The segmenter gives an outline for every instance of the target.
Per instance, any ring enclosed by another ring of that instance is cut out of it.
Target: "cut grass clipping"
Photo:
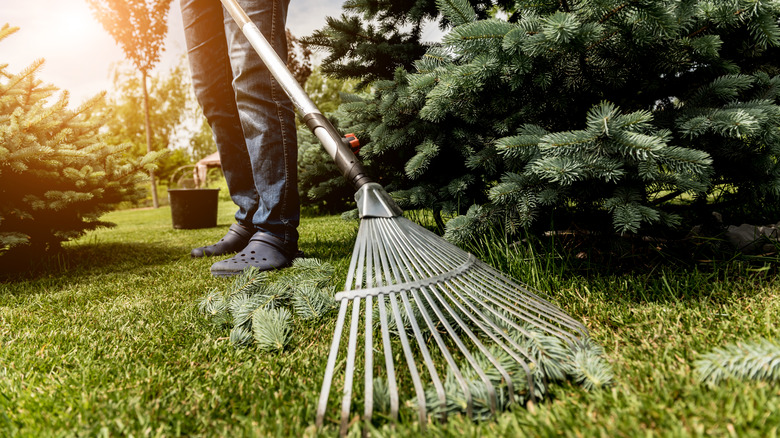
[[[297,259],[291,268],[271,274],[251,269],[236,277],[226,289],[210,291],[199,303],[199,311],[219,328],[230,329],[229,341],[236,347],[255,347],[260,351],[282,352],[295,334],[294,322],[321,318],[335,308],[334,268],[329,263],[314,259]],[[494,346],[490,351],[512,379],[511,386],[485,355],[476,355],[481,367],[497,390],[497,412],[507,409],[511,398],[508,393],[510,386],[517,400],[524,404],[532,392],[538,398],[544,398],[551,383],[571,381],[587,390],[599,389],[613,383],[613,372],[604,358],[603,349],[591,339],[569,344],[530,325],[524,325],[525,334],[504,323],[505,330],[527,353],[536,363],[529,364],[531,379],[522,366],[501,348]],[[442,404],[432,384],[424,393],[431,415],[446,414],[467,414],[467,398],[454,375],[449,371],[444,382],[447,403]],[[472,413],[475,419],[486,419],[492,416],[487,384],[475,373],[463,373],[474,400]],[[389,410],[390,404],[387,382],[377,377],[374,381],[374,404],[378,411]],[[399,323],[391,319],[388,323],[390,331],[398,333]],[[410,321],[404,319],[400,325],[410,334],[412,330]],[[409,400],[408,406],[416,405],[415,400]]]

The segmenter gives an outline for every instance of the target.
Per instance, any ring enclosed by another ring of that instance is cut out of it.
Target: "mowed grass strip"
[[[21,273],[0,283],[0,436],[330,436],[338,432],[332,420],[318,432],[312,425],[336,313],[314,323],[296,323],[292,344],[283,353],[263,354],[252,348],[236,349],[229,343],[227,330],[217,329],[197,313],[197,301],[210,289],[227,287],[229,280],[212,278],[208,268],[214,260],[189,258],[189,249],[217,240],[232,221],[232,204],[220,204],[219,227],[199,230],[172,230],[169,209],[121,211],[106,216],[119,226],[94,232],[66,245],[66,252],[37,273]],[[427,425],[430,436],[571,436],[704,435],[777,436],[780,425],[780,386],[765,382],[729,381],[712,389],[698,383],[693,364],[698,355],[729,342],[767,337],[777,339],[780,314],[780,283],[773,275],[734,263],[717,268],[718,272],[661,268],[654,272],[580,277],[568,268],[514,247],[508,250],[498,245],[488,261],[550,294],[553,300],[576,318],[585,322],[597,342],[603,345],[616,377],[614,387],[588,393],[575,385],[553,386],[552,398],[528,407],[517,407],[491,421],[476,423],[462,417]],[[308,256],[333,262],[343,284],[358,224],[331,216],[302,219],[301,246]],[[409,436],[419,433],[419,425],[409,422],[375,431],[378,435]],[[332,405],[341,397],[331,393]],[[351,432],[359,433],[357,422]]]

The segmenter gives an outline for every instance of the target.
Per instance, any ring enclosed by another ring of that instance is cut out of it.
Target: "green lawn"
[[[213,260],[190,260],[189,250],[219,238],[231,222],[232,208],[228,201],[220,205],[220,227],[200,230],[172,230],[169,208],[114,212],[105,217],[119,226],[94,232],[66,246],[66,253],[50,262],[46,271],[0,282],[0,436],[331,436],[339,430],[334,418],[319,432],[312,423],[336,313],[323,322],[296,325],[292,345],[280,354],[261,353],[252,348],[236,349],[227,341],[228,332],[216,328],[197,313],[197,302],[209,289],[226,286],[230,280],[211,278],[208,269]],[[627,436],[650,435],[777,436],[780,425],[780,385],[761,382],[728,381],[714,389],[698,384],[693,364],[698,355],[731,341],[780,337],[780,282],[774,276],[739,263],[705,271],[658,268],[652,272],[582,278],[567,270],[511,256],[509,260],[491,260],[528,282],[550,292],[560,306],[587,325],[594,339],[604,347],[617,381],[610,389],[587,392],[573,385],[554,386],[552,398],[530,407],[518,407],[482,424],[455,417],[445,424],[430,423],[430,436]],[[358,224],[333,217],[303,218],[300,243],[307,256],[329,260],[344,277]],[[375,431],[376,435],[410,436],[419,432],[418,425],[412,422]]]

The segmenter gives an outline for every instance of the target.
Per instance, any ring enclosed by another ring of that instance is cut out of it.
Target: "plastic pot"
[[[197,188],[191,189],[168,189],[168,193],[171,210],[173,229],[191,229],[215,227],[217,222],[218,204],[218,199],[219,189]]]

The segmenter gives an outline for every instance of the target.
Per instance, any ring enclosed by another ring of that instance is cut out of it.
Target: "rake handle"
[[[292,102],[297,112],[303,119],[307,126],[318,139],[323,147],[334,161],[342,174],[353,186],[356,190],[373,181],[366,175],[364,167],[355,155],[347,143],[343,142],[343,137],[319,110],[287,68],[286,63],[282,60],[257,27],[251,20],[236,0],[221,0],[222,4],[239,26],[246,37],[274,78],[283,89]]]

